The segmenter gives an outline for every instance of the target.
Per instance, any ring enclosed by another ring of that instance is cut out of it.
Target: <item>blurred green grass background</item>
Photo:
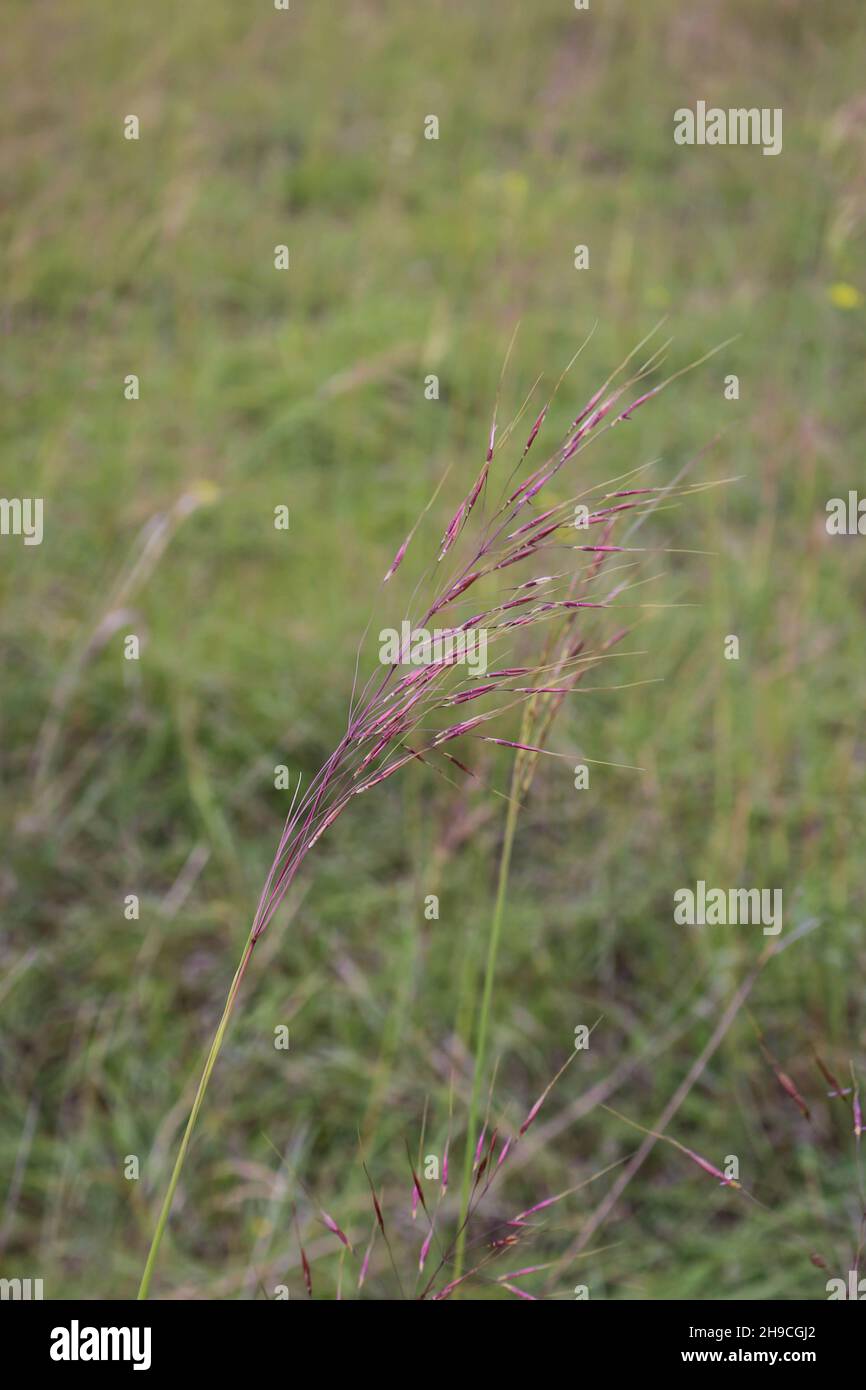
[[[628,1298],[823,1297],[827,1274],[809,1263],[810,1249],[847,1271],[859,1214],[849,1117],[824,1099],[811,1045],[840,1073],[863,1056],[863,561],[860,540],[827,537],[823,506],[862,478],[866,104],[862,6],[855,0],[723,0],[505,3],[292,0],[290,12],[220,0],[126,6],[10,4],[4,65],[3,495],[45,498],[45,543],[2,539],[2,1100],[0,1104],[0,1274],[44,1277],[47,1297],[131,1297],[185,1112],[287,808],[273,765],[314,773],[343,729],[356,646],[388,562],[448,464],[455,465],[424,546],[480,466],[504,351],[519,318],[502,413],[515,412],[540,371],[550,385],[595,322],[599,325],[559,398],[550,438],[664,313],[677,367],[737,334],[720,356],[680,381],[587,458],[595,480],[658,457],[657,483],[718,437],[694,475],[740,480],[654,518],[653,543],[713,553],[667,557],[656,610],[617,676],[660,683],[581,699],[556,730],[555,748],[646,768],[642,775],[595,768],[589,793],[575,793],[567,761],[542,767],[520,824],[493,1014],[494,1116],[513,1129],[569,1052],[575,1024],[604,1019],[543,1112],[553,1125],[488,1206],[491,1223],[578,1182],[636,1148],[635,1133],[580,1098],[612,1076],[611,1104],[651,1126],[765,941],[756,928],[689,931],[672,924],[672,892],[694,881],[783,887],[787,929],[814,916],[820,925],[770,966],[670,1132],[717,1164],[731,1153],[766,1209],[739,1202],[666,1146],[658,1146],[596,1239],[597,1252],[561,1269],[547,1296]],[[505,803],[411,768],[323,840],[257,955],[192,1150],[153,1292],[165,1296],[258,1297],[280,1283],[303,1296],[291,1210],[296,1202],[320,1297],[332,1297],[340,1274],[338,1244],[314,1221],[317,1200],[363,1243],[371,1220],[357,1131],[411,1271],[423,1233],[411,1226],[405,1146],[442,1153],[453,1077],[455,1147],[471,1084],[470,1039]],[[783,108],[785,149],[675,147],[673,110],[696,103]],[[555,1207],[530,1261],[566,1251],[609,1179]],[[752,1020],[815,1109],[811,1126],[783,1094],[759,1050]],[[363,1295],[390,1297],[394,1278],[377,1253]],[[142,661],[123,661],[124,632],[142,634]],[[740,636],[740,662],[722,659],[725,634]],[[126,114],[140,116],[140,141],[121,138]],[[424,920],[424,895],[440,894],[440,920]],[[590,270],[573,269],[574,244],[590,246]],[[277,504],[291,507],[291,531],[273,530]],[[277,243],[290,246],[290,272],[272,267]],[[727,373],[740,376],[740,401],[722,398]],[[140,400],[123,399],[126,374],[140,376]],[[129,893],[141,895],[140,921],[123,918]],[[274,1051],[274,1026],[285,1023],[292,1049]],[[423,139],[425,115],[439,116],[440,140]],[[424,400],[427,374],[440,376],[440,400]],[[140,1157],[140,1181],[123,1178],[128,1154]],[[506,788],[506,757],[489,771]]]

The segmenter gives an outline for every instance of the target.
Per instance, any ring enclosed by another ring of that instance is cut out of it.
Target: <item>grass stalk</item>
[[[480,1100],[484,1073],[494,981],[502,928],[513,847],[519,809],[518,793],[522,761],[518,754],[513,766],[509,799],[498,871],[497,891],[491,921],[476,1041],[473,1083],[467,1127],[461,1194],[460,1230],[456,1246],[454,1278],[459,1278],[463,1272],[466,1232],[466,1220],[471,1191],[473,1157],[479,1120]]]
[[[191,1139],[213,1070],[217,1061],[242,980],[251,957],[255,942],[251,931],[228,993],[222,1015],[211,1045],[197,1089],[154,1232],[137,1296],[139,1300],[147,1300],[154,1269]]]

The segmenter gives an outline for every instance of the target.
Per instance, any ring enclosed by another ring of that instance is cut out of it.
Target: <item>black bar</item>
[[[326,1314],[324,1304],[299,1299],[271,1302],[130,1302],[6,1301],[0,1304],[4,1360],[61,1380],[73,1376],[162,1375],[190,1371],[227,1375],[241,1370],[272,1374],[282,1366],[287,1376],[300,1372],[299,1358],[313,1361],[313,1373],[331,1374],[343,1363],[363,1366],[380,1359],[394,1366],[396,1350],[406,1333],[417,1339],[413,1360],[432,1333],[445,1335],[430,1360],[428,1351],[416,1365],[426,1365],[431,1374],[447,1376],[463,1359],[456,1349],[466,1341],[466,1300],[438,1307],[433,1316],[389,1313],[383,1324],[369,1302],[361,1312],[347,1302]],[[477,1355],[493,1374],[516,1371],[515,1360],[550,1366],[550,1353],[560,1344],[575,1374],[599,1362],[610,1371],[636,1371],[646,1376],[676,1368],[698,1374],[707,1368],[784,1370],[793,1365],[827,1377],[849,1367],[862,1367],[864,1320],[857,1310],[838,1306],[840,1301],[683,1303],[675,1302],[570,1301],[553,1314],[533,1313],[522,1304],[508,1304],[507,1322],[478,1325],[476,1313],[468,1330]],[[104,1359],[87,1359],[94,1350]]]

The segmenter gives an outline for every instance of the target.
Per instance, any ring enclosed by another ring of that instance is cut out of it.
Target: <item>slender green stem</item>
[[[497,892],[491,922],[482,995],[475,1048],[475,1065],[467,1128],[461,1195],[461,1227],[456,1244],[454,1278],[459,1278],[463,1270],[466,1234],[466,1220],[471,1192],[474,1145],[477,1138],[481,1092],[484,1076],[488,1032],[494,981],[504,913],[511,859],[519,809],[518,799],[520,759],[517,758],[513,767],[509,800],[498,872]]]
[[[138,1293],[138,1300],[147,1300],[151,1280],[163,1236],[166,1228],[174,1197],[198,1115],[202,1105],[209,1081],[219,1054],[239,989],[255,943],[251,932],[227,996],[221,1019],[213,1039],[199,1083],[152,1239]]]

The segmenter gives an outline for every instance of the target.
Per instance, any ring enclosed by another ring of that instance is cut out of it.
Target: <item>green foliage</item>
[[[738,1202],[666,1145],[657,1148],[596,1240],[607,1249],[563,1273],[560,1298],[581,1278],[595,1297],[823,1297],[826,1274],[808,1262],[811,1247],[845,1267],[857,1214],[850,1134],[809,1059],[812,1042],[840,1075],[862,1044],[862,701],[863,541],[826,536],[824,501],[862,483],[864,307],[838,308],[833,285],[865,286],[861,4],[599,4],[579,14],[565,0],[501,3],[247,5],[156,1],[143,7],[81,3],[48,24],[41,6],[12,5],[3,87],[16,132],[6,143],[3,494],[44,497],[47,536],[39,549],[2,540],[0,635],[3,653],[0,1183],[16,1195],[0,1236],[1,1272],[43,1276],[47,1296],[131,1297],[187,1110],[287,807],[273,765],[314,773],[342,731],[357,644],[391,556],[449,463],[454,466],[424,546],[482,460],[500,365],[515,319],[522,319],[500,415],[510,419],[541,370],[550,385],[595,320],[599,325],[551,414],[550,437],[662,314],[669,312],[676,368],[735,333],[738,341],[581,458],[595,480],[656,458],[659,483],[720,434],[693,474],[740,481],[657,514],[641,543],[713,553],[659,556],[649,609],[604,685],[663,676],[663,683],[577,697],[554,746],[645,772],[593,768],[590,792],[574,792],[569,762],[542,766],[518,829],[490,1023],[497,1121],[514,1128],[568,1053],[575,1023],[604,1020],[549,1102],[554,1115],[632,1056],[612,1104],[651,1126],[763,943],[747,930],[694,933],[672,925],[672,890],[697,879],[782,885],[790,925],[815,915],[821,925],[765,971],[748,1006],[784,1067],[815,1100],[820,1146],[768,1071],[744,1012],[679,1114],[671,1132],[715,1163],[731,1152],[769,1212]],[[153,1291],[250,1298],[282,1281],[303,1294],[290,1206],[297,1201],[320,1297],[334,1294],[339,1251],[293,1176],[362,1244],[371,1218],[357,1135],[391,1218],[416,1255],[404,1139],[415,1152],[426,1102],[430,1151],[442,1151],[453,1074],[456,1135],[472,1086],[467,1063],[505,803],[414,769],[343,820],[306,862],[302,883],[257,950],[193,1143]],[[600,1110],[569,1122],[514,1175],[491,1215],[499,1220],[633,1152],[635,1136]],[[784,108],[784,153],[674,147],[672,110],[697,99]],[[192,492],[200,506],[177,526],[119,629],[87,647],[144,526]],[[544,1254],[562,1254],[601,1194],[595,1185],[554,1209]],[[45,742],[60,673],[80,657],[52,744]],[[383,1297],[393,1286],[379,1261],[363,1292]],[[124,632],[143,635],[142,661],[122,660]],[[740,662],[722,660],[725,634],[740,635]],[[122,139],[125,114],[140,114],[141,140]],[[507,789],[509,760],[490,764],[492,785]],[[725,373],[740,376],[740,401],[722,399]],[[440,920],[424,921],[423,898],[441,894]],[[577,242],[591,246],[590,270],[572,269]],[[290,272],[272,268],[277,243],[291,247]],[[141,1156],[141,1182],[122,1177],[128,1153]],[[141,400],[123,400],[126,374],[140,375]],[[278,503],[292,509],[288,534],[271,524]],[[426,374],[440,375],[440,401],[423,399]],[[439,142],[422,138],[427,113],[440,116]],[[289,1053],[272,1048],[278,1023],[291,1030]],[[122,916],[129,893],[142,899],[138,922]]]

